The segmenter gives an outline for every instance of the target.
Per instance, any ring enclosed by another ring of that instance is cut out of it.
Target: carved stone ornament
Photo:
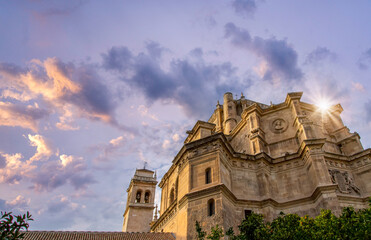
[[[189,153],[188,156],[190,158],[198,156],[205,153],[210,152],[219,148],[220,146],[220,144],[216,141],[215,141],[211,143],[201,147],[199,147]]]
[[[287,130],[288,126],[288,123],[283,119],[280,118],[273,120],[271,124],[271,130],[275,133],[281,133]]]
[[[330,176],[333,183],[338,184],[338,188],[339,192],[348,194],[355,193],[359,195],[361,194],[360,191],[360,189],[355,185],[353,180],[349,173],[345,171],[341,171],[334,169],[329,169]]]

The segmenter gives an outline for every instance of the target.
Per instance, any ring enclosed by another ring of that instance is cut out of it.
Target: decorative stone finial
[[[157,221],[158,219],[158,206],[156,203],[155,210],[154,219],[152,220]]]

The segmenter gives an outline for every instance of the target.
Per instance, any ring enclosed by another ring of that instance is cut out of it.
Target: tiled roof
[[[97,232],[67,231],[29,231],[25,233],[24,240],[175,240],[175,236],[171,233],[141,233],[119,232]]]

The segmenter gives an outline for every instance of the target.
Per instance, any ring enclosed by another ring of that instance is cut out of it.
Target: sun
[[[316,103],[318,104],[316,104],[321,112],[326,112],[331,106],[331,104],[329,100],[325,99],[321,99]]]

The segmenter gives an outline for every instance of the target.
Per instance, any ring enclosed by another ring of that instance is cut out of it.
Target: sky
[[[326,101],[332,104],[340,103],[344,109],[341,116],[351,132],[359,132],[364,149],[371,146],[371,2],[364,0],[356,1],[302,0],[230,0],[179,1],[59,0],[2,0],[0,10],[0,210],[18,213],[30,212],[35,220],[30,225],[30,230],[64,230],[121,231],[127,194],[126,190],[136,168],[143,168],[146,161],[149,169],[156,170],[159,181],[169,168],[173,159],[182,146],[188,130],[199,120],[207,121],[225,92],[229,91],[240,96],[241,92],[249,99],[267,104],[284,102],[287,92],[303,91],[302,101],[314,104]],[[160,188],[156,193],[156,200],[159,205]]]

